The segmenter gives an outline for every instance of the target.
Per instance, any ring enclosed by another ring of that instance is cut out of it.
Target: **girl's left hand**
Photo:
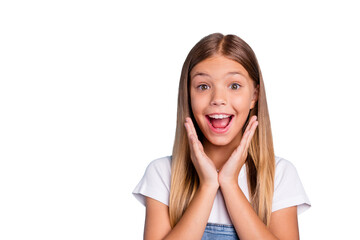
[[[251,140],[258,125],[257,117],[253,116],[250,120],[248,125],[243,135],[239,145],[233,152],[229,159],[226,162],[221,169],[219,173],[219,183],[220,187],[225,184],[238,184],[238,177],[241,169],[245,162],[247,158],[248,150]]]

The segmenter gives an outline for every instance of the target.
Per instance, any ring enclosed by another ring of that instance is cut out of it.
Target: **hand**
[[[206,185],[213,186],[217,188],[219,187],[218,177],[218,173],[215,166],[213,162],[205,153],[203,147],[201,143],[198,139],[195,128],[191,119],[191,118],[187,117],[184,124],[186,129],[189,142],[191,159],[194,165],[199,177],[200,181],[200,185]]]
[[[221,186],[225,184],[234,184],[238,185],[238,177],[241,169],[245,162],[247,158],[248,150],[251,140],[258,125],[257,117],[253,116],[250,120],[248,125],[244,132],[241,140],[239,146],[235,149],[230,157],[223,166],[219,174],[219,185]]]

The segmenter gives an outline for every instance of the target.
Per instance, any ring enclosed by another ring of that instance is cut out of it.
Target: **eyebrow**
[[[210,75],[206,73],[201,72],[197,72],[191,77],[194,78],[197,76],[203,76],[210,77]],[[233,72],[228,72],[226,75],[226,76],[231,75],[236,75],[238,74],[245,77],[244,74],[243,74],[240,72],[235,71]]]
[[[245,75],[240,72],[235,72],[237,71],[234,72],[230,72],[226,74],[229,75],[237,75],[238,74],[245,77]]]
[[[195,78],[197,76],[204,76],[209,77],[211,76],[207,74],[202,72],[197,72],[190,78]]]

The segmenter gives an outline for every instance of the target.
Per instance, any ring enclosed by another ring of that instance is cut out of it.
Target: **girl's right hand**
[[[210,158],[206,154],[201,143],[198,139],[195,128],[191,119],[188,116],[185,120],[185,126],[187,133],[189,143],[191,159],[198,174],[200,181],[200,186],[209,186],[217,188],[219,187],[218,177],[218,173],[214,164]]]

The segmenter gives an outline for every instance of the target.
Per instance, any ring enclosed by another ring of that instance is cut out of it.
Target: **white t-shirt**
[[[306,194],[295,167],[291,162],[279,157],[275,157],[276,167],[275,173],[273,201],[272,208],[272,212],[281,209],[293,206],[297,206],[298,215],[309,208],[311,204]],[[157,159],[152,161],[148,166],[143,177],[133,191],[134,196],[145,206],[145,196],[152,198],[161,202],[168,206],[169,202],[171,175],[171,156]],[[225,224],[232,224],[231,220],[228,214],[224,200],[221,191],[219,189],[215,198],[208,222],[210,223]],[[249,200],[246,165],[244,164],[239,175],[239,185],[245,196]]]

